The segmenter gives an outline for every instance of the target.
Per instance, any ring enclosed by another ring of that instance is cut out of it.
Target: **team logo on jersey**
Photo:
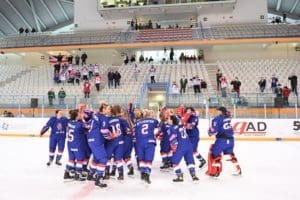
[[[57,130],[62,130],[62,125],[63,124],[59,123],[57,125]]]

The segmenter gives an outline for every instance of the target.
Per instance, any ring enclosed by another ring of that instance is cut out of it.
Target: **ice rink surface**
[[[224,167],[224,171],[218,179],[215,179],[205,176],[205,170],[198,170],[197,174],[200,179],[197,183],[192,182],[190,177],[186,170],[185,165],[183,165],[185,172],[184,176],[185,180],[183,183],[173,183],[172,179],[174,176],[173,171],[167,172],[162,172],[158,169],[161,164],[158,148],[156,154],[155,161],[153,165],[152,184],[146,187],[140,180],[137,172],[134,178],[125,177],[125,180],[121,182],[114,179],[107,181],[108,185],[108,189],[102,189],[94,186],[92,182],[73,182],[65,183],[63,180],[64,166],[59,167],[55,165],[49,167],[45,166],[48,159],[48,138],[10,138],[0,137],[0,150],[1,154],[0,177],[0,200],[67,200],[96,199],[147,200],[170,199],[195,200],[215,199],[222,200],[254,200],[258,199],[267,200],[300,200],[300,142],[248,142],[242,141],[236,142],[235,152],[243,171],[243,175],[240,177],[231,176],[232,166],[223,159]],[[200,141],[199,149],[203,155],[207,156],[208,149],[211,142],[207,141]],[[63,164],[67,160],[66,150],[63,157]]]

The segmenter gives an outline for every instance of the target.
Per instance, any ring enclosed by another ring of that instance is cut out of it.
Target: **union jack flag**
[[[56,64],[57,62],[57,56],[49,56],[49,63],[52,64]],[[63,56],[62,61],[63,65],[64,64],[68,62],[67,56]]]

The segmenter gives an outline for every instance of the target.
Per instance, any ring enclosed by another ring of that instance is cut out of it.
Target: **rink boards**
[[[300,119],[232,119],[232,125],[235,132],[235,138],[238,140],[261,141],[300,141]],[[0,136],[21,137],[39,137],[39,133],[42,128],[48,120],[47,118],[0,118]],[[206,119],[199,119],[200,138],[204,140],[209,140],[214,139],[207,135],[207,131],[211,121]],[[45,134],[46,138],[49,134],[49,131]]]

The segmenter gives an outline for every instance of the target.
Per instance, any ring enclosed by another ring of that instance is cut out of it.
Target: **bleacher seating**
[[[151,29],[139,30],[136,37],[136,41],[142,42],[157,41],[161,41],[180,40],[189,40],[193,39],[193,30],[190,28],[172,28],[170,29]]]

